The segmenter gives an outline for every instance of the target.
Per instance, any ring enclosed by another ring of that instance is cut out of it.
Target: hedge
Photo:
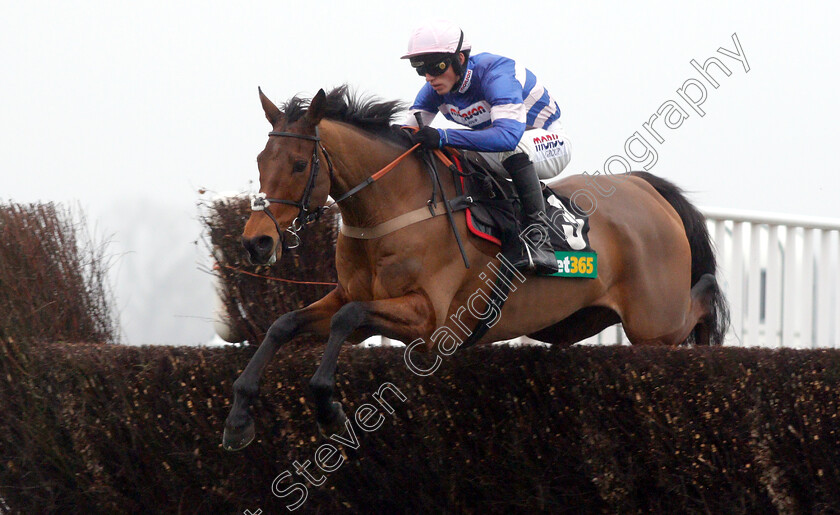
[[[0,204],[0,314],[0,333],[16,340],[110,342],[118,338],[118,324],[112,308],[113,300],[107,282],[106,244],[94,242],[88,235],[84,216],[52,203],[19,204],[15,203]]]
[[[380,428],[366,433],[353,421],[359,449],[329,441],[342,452],[343,463],[335,472],[323,473],[314,462],[321,446],[306,385],[322,354],[321,341],[298,341],[283,348],[267,371],[256,408],[257,440],[240,453],[222,451],[221,434],[230,405],[233,383],[255,348],[135,348],[91,344],[1,345],[0,495],[15,512],[156,513],[241,513],[245,510],[282,513],[299,499],[304,484],[308,496],[297,512],[499,512],[512,510],[610,512],[825,512],[840,509],[840,420],[840,355],[834,350],[807,351],[724,348],[671,349],[612,347],[574,347],[570,349],[495,346],[461,350],[446,359],[433,376],[417,377],[403,363],[403,348],[346,348],[341,354],[337,385],[348,416],[366,404],[380,409],[366,424],[382,420]],[[294,461],[307,466],[316,487],[295,470]],[[374,398],[379,390],[394,411],[391,415]],[[386,384],[391,384],[406,397],[402,402]],[[333,467],[341,459],[320,460]],[[330,454],[325,446],[317,458]]]

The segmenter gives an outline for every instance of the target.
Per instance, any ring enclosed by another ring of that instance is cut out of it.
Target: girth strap
[[[340,228],[341,234],[356,239],[374,239],[379,238],[413,224],[438,216],[446,214],[444,202],[439,202],[433,205],[428,205],[403,214],[372,227],[360,227],[350,226],[342,224]],[[465,209],[473,204],[472,198],[468,196],[462,196],[456,198],[449,202],[450,207],[452,211],[456,211]]]

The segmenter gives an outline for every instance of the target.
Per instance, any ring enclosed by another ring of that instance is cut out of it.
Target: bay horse
[[[614,192],[589,215],[591,247],[598,253],[598,277],[593,279],[530,276],[510,293],[498,319],[478,344],[526,336],[565,348],[620,321],[632,345],[677,345],[690,340],[699,345],[721,344],[728,322],[728,306],[715,280],[716,259],[703,216],[672,183],[647,173],[635,172],[610,180]],[[315,399],[317,420],[322,432],[343,433],[346,419],[340,403],[332,401],[339,348],[347,341],[357,343],[375,334],[406,342],[421,342],[428,351],[434,347],[433,334],[455,315],[465,327],[474,327],[479,319],[463,308],[477,290],[485,288],[486,265],[498,262],[499,246],[471,235],[464,238],[464,250],[471,266],[466,268],[447,216],[437,216],[372,239],[361,239],[339,234],[336,246],[337,286],[328,295],[304,308],[282,315],[276,320],[234,386],[234,401],[224,427],[223,446],[229,450],[240,450],[253,440],[255,433],[251,409],[263,371],[279,347],[296,336],[308,333],[328,338],[324,356],[309,384]],[[272,263],[283,250],[284,235],[291,226],[293,235],[331,197],[338,201],[343,225],[367,229],[427,205],[433,188],[418,152],[409,156],[387,175],[361,189],[353,190],[408,149],[406,143],[389,128],[392,118],[403,109],[402,104],[351,95],[343,85],[328,94],[322,89],[309,101],[296,97],[279,108],[259,90],[262,107],[272,128],[267,144],[257,159],[263,204],[254,205],[241,237],[252,263]],[[587,187],[585,176],[576,175],[552,183],[553,189],[566,196]],[[454,212],[454,222],[461,235],[468,235],[464,211]],[[454,179],[440,174],[447,198],[455,197]]]

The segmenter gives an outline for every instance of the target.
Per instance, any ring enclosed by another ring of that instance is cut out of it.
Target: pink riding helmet
[[[421,55],[436,53],[445,53],[450,54],[471,49],[471,44],[463,34],[462,30],[455,24],[447,20],[437,20],[426,24],[414,30],[409,40],[408,51],[401,59],[407,59]]]

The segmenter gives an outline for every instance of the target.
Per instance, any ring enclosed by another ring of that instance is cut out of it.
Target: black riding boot
[[[550,232],[544,221],[539,217],[540,213],[545,214],[545,208],[541,185],[533,165],[526,153],[519,153],[508,158],[502,163],[512,179],[520,199],[525,216],[525,222],[523,226],[523,232],[520,236],[523,249],[518,258],[511,263],[518,269],[525,271],[534,271],[538,274],[545,275],[556,273],[558,269],[556,257],[549,241]],[[527,228],[534,225],[541,227],[541,231]],[[539,237],[539,231],[544,233],[544,238]]]

